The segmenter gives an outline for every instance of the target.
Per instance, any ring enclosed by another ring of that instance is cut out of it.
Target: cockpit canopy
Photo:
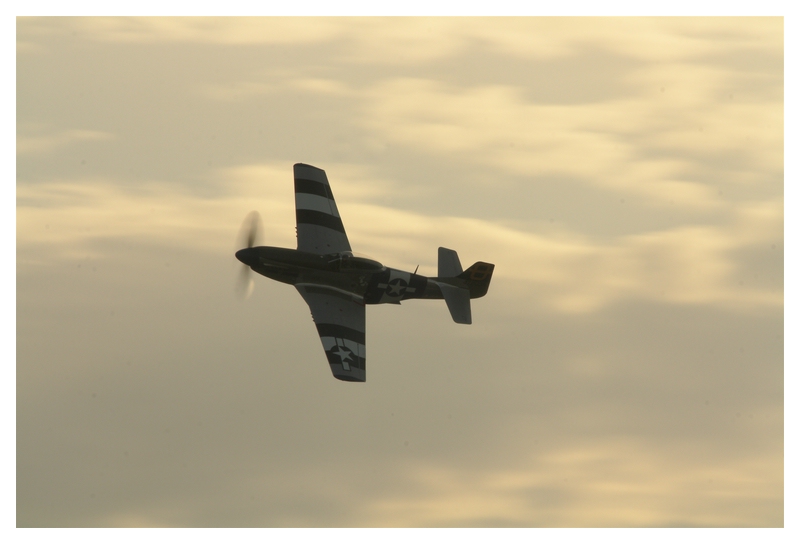
[[[383,270],[385,267],[379,262],[366,256],[359,254],[354,254],[351,252],[342,252],[333,255],[332,262],[336,263],[339,270],[368,271],[375,272]]]

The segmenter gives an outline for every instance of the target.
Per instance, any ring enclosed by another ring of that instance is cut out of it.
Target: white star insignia
[[[335,355],[340,358],[341,363],[345,370],[350,370],[350,363],[352,362],[351,357],[353,356],[353,352],[349,348],[342,346],[336,345],[331,349],[331,353]]]

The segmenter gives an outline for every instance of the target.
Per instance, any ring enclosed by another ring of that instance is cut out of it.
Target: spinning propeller
[[[249,248],[255,247],[262,237],[263,229],[261,219],[257,211],[252,211],[246,217],[241,226],[237,240],[237,246],[240,248],[244,247]],[[242,268],[236,286],[237,293],[243,298],[248,298],[252,292],[254,285],[254,281],[252,277],[252,270],[248,265],[242,264]]]

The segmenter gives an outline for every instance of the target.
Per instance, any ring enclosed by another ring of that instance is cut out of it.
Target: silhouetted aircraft
[[[484,296],[487,292],[494,268],[493,264],[478,261],[463,272],[457,253],[441,246],[438,251],[438,277],[431,278],[387,267],[374,260],[353,254],[324,170],[305,164],[294,164],[294,174],[298,249],[255,246],[261,228],[258,213],[253,211],[245,220],[240,236],[247,247],[236,252],[237,259],[246,265],[240,280],[240,287],[252,288],[251,270],[272,279],[295,286],[309,307],[334,377],[345,381],[364,382],[366,378],[365,367],[365,304],[398,303],[403,299],[444,299],[454,321],[465,324],[471,324],[470,299]]]

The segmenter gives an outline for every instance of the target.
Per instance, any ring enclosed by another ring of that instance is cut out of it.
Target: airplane
[[[438,248],[438,277],[427,277],[387,267],[377,261],[353,253],[324,170],[305,164],[294,164],[294,179],[297,233],[297,249],[254,245],[261,228],[258,213],[253,211],[244,221],[240,235],[247,246],[234,254],[245,265],[239,284],[252,287],[251,270],[266,277],[294,286],[308,305],[333,375],[337,379],[350,382],[366,382],[365,317],[365,304],[396,304],[411,299],[444,299],[454,322],[462,324],[472,323],[470,299],[482,297],[487,293],[495,265],[479,261],[463,271],[456,251],[442,247]]]

